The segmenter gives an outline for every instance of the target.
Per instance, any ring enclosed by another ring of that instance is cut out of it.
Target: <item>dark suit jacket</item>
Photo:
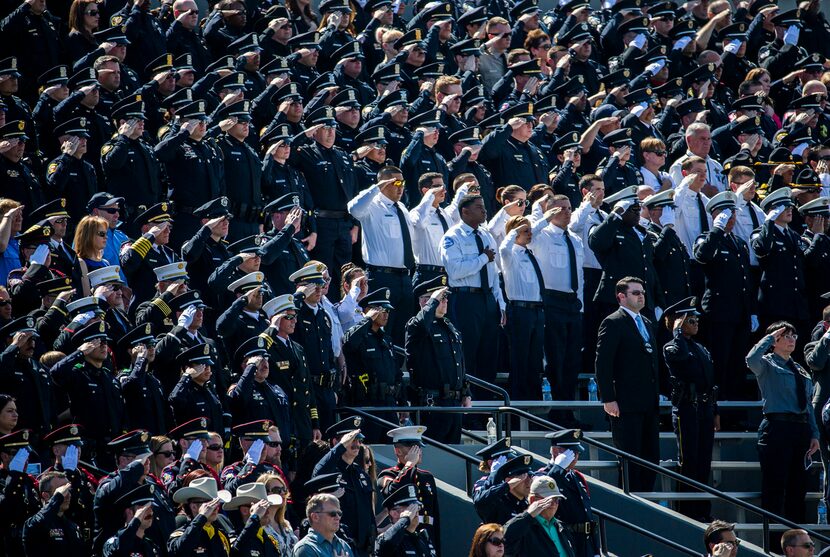
[[[603,320],[599,328],[596,358],[596,374],[600,398],[604,402],[617,401],[621,413],[656,411],[658,406],[658,353],[659,347],[656,343],[656,335],[653,325],[647,318],[642,317],[651,337],[650,346],[645,343],[637,328],[635,321],[624,309],[620,308]]]

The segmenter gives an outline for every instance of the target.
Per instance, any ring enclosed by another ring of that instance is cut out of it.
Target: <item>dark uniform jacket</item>
[[[440,546],[440,516],[438,500],[438,491],[434,475],[428,471],[418,467],[399,463],[395,466],[384,470],[378,474],[378,483],[389,480],[380,491],[383,496],[388,496],[397,489],[405,485],[411,485],[415,486],[418,499],[422,506],[419,512],[420,518],[420,528],[426,530],[429,534],[429,539],[434,540],[433,545]]]
[[[85,203],[98,191],[97,180],[94,167],[88,161],[64,154],[61,154],[48,165],[46,176],[45,197],[48,199],[65,198],[67,202],[66,209],[73,221],[78,222],[86,213]]]
[[[555,557],[574,557],[574,551],[561,523],[556,524],[559,535],[565,554],[560,553],[553,541],[540,523],[528,513],[524,512],[510,520],[505,526],[505,557],[529,557],[539,555]]]
[[[410,143],[403,153],[401,159],[401,166],[406,184],[406,205],[413,208],[420,200],[422,196],[418,187],[418,181],[421,175],[428,172],[436,172],[442,175],[445,184],[449,183],[449,172],[446,161],[434,147],[429,147],[424,144],[422,132],[416,131],[413,135]]]
[[[148,369],[150,365],[145,356],[139,356],[130,368],[123,371],[119,377],[127,414],[128,430],[145,429],[154,435],[160,435],[172,429],[172,416],[161,381]]]
[[[465,397],[468,392],[460,333],[447,317],[436,318],[435,312],[440,302],[436,300],[431,300],[407,323],[404,346],[407,356],[406,361],[410,376],[410,384],[418,393],[419,397],[436,396],[440,398],[449,398],[446,393],[450,391],[461,391]]]
[[[198,417],[205,417],[209,418],[208,427],[215,431],[222,431],[223,418],[222,405],[211,383],[199,385],[187,376],[183,374],[181,378],[174,388],[169,397],[169,401],[172,408],[176,425]]]
[[[155,287],[157,280],[154,269],[180,260],[174,251],[166,246],[155,246],[153,235],[148,232],[135,241],[131,242],[126,242],[121,246],[120,259],[122,269],[133,292],[133,306],[136,307],[142,303],[153,298],[156,291]]]
[[[772,221],[766,221],[751,238],[751,242],[759,261],[762,272],[759,299],[759,314],[776,318],[787,318],[797,320],[807,320],[808,315],[804,269],[804,251],[806,246],[795,232],[788,228],[782,232]]]
[[[682,399],[696,401],[698,397],[708,396],[711,401],[712,390],[715,385],[714,374],[714,368],[711,356],[706,348],[691,338],[686,338],[679,329],[675,329],[672,340],[663,347],[664,356],[672,382],[673,390],[673,404],[675,404],[674,391],[678,391]]]
[[[44,203],[44,192],[38,179],[27,162],[22,159],[15,163],[4,156],[0,156],[0,189],[4,196],[16,200],[25,206],[24,217],[28,212]]]
[[[0,474],[0,549],[3,555],[10,557],[25,557],[22,539],[24,522],[40,510],[38,494],[34,478],[26,473],[1,469]]]
[[[690,292],[690,258],[685,247],[672,226],[665,226],[661,228],[653,223],[649,223],[648,230],[657,237],[654,243],[654,260],[656,273],[659,278],[659,282],[666,305],[671,305],[689,296]]]
[[[602,321],[598,333],[596,363],[596,374],[600,398],[603,403],[617,401],[621,414],[657,412],[658,404],[658,349],[654,328],[647,318],[642,318],[649,333],[650,341],[646,343],[640,333],[634,319],[621,307]]]
[[[825,234],[815,234],[808,229],[802,236],[802,240],[809,246],[805,249],[805,275],[809,310],[812,317],[820,314],[826,303],[820,296],[825,293],[826,278],[830,275],[830,238]]]
[[[51,428],[54,411],[51,379],[47,371],[41,366],[37,360],[31,358],[24,360],[18,357],[20,352],[16,344],[10,344],[0,355],[0,382],[3,392],[12,396],[18,401],[22,401],[18,409],[18,429],[30,429],[39,436],[46,434]]]
[[[88,550],[77,525],[64,515],[59,517],[60,507],[64,500],[64,495],[57,493],[52,495],[48,503],[36,514],[26,521],[23,530],[23,542],[28,555],[60,555],[70,557],[84,557],[89,554]]]
[[[295,289],[293,284],[289,279],[290,275],[306,264],[310,259],[305,247],[294,235],[294,225],[286,225],[282,230],[270,232],[267,241],[260,248],[261,259],[260,270],[265,274],[266,280],[272,289],[275,295],[293,293]]]
[[[635,228],[624,224],[620,216],[612,213],[608,218],[592,229],[588,239],[589,247],[593,250],[603,269],[600,284],[594,297],[594,301],[614,304],[616,300],[614,292],[616,283],[625,276],[634,276],[643,280],[646,293],[646,307],[651,308],[656,306],[665,307],[654,264],[654,249],[653,240],[646,230],[636,225],[637,230],[645,237],[641,240]]]
[[[199,291],[204,297],[208,292],[207,279],[214,270],[231,257],[226,241],[222,239],[216,241],[211,238],[211,230],[206,226],[202,226],[196,234],[182,246],[182,257],[187,263],[188,274],[191,288]]]
[[[157,158],[151,147],[142,139],[129,139],[121,135],[117,135],[105,144],[101,151],[101,162],[105,177],[104,190],[117,197],[124,197],[129,219],[137,216],[135,208],[141,205],[148,207],[160,202],[166,192],[161,180],[161,167]],[[122,220],[126,217],[122,214]]]
[[[207,518],[201,515],[197,515],[184,526],[174,531],[167,543],[168,554],[172,557],[188,557],[192,555],[198,555],[206,557],[227,557],[230,552],[230,541],[224,532],[214,524],[207,525]]]
[[[233,543],[231,555],[244,557],[255,555],[262,557],[280,557],[284,554],[281,553],[278,540],[265,530],[263,529],[259,520],[249,519],[240,533]]]
[[[345,484],[345,493],[340,499],[341,508],[343,512],[342,523],[348,528],[357,549],[369,552],[374,545],[376,530],[372,500],[373,486],[370,478],[361,465],[356,461],[349,465],[341,458],[346,449],[343,445],[337,444],[325,455],[315,467],[313,477],[324,474],[333,473],[340,473]]]
[[[494,523],[503,524],[525,511],[529,507],[526,499],[518,499],[509,491],[509,485],[505,482],[494,484],[495,472],[492,472],[482,488],[473,494],[473,500],[476,511],[483,523]]]
[[[335,146],[331,148],[325,148],[316,141],[299,147],[291,152],[289,163],[302,172],[309,186],[314,202],[313,208],[332,211],[347,211],[347,204],[354,196],[356,192],[356,185],[355,176],[351,159],[343,150]]]
[[[245,341],[258,335],[268,327],[268,323],[263,314],[258,310],[256,319],[245,310],[247,302],[247,296],[240,296],[219,317],[216,322],[217,332],[222,338],[228,354],[232,358],[237,348]]]
[[[140,522],[137,518],[133,518],[127,525],[106,541],[103,548],[103,557],[160,557],[162,554],[158,546],[150,539],[147,537],[138,538],[136,534],[140,526]]]
[[[424,530],[418,529],[413,533],[407,530],[411,520],[407,517],[403,517],[383,533],[379,535],[375,543],[375,556],[380,557],[399,557],[404,555],[419,557],[436,557],[435,549],[428,533]]]
[[[267,381],[259,382],[255,381],[256,365],[247,365],[237,383],[231,389],[229,393],[230,409],[236,423],[246,423],[258,420],[271,420],[278,428],[281,434],[290,439],[292,432],[288,394],[279,386]]]
[[[531,142],[522,143],[512,138],[512,128],[506,124],[492,131],[484,140],[478,158],[492,174],[492,181],[495,188],[516,184],[529,191],[533,185],[540,183],[547,183],[549,170],[547,161],[545,156],[537,146]]]
[[[258,223],[260,219],[260,212],[264,206],[261,186],[262,176],[262,164],[259,158],[251,146],[226,134],[221,137],[218,143],[224,163],[225,185],[230,204],[230,211],[237,218],[249,223]]]
[[[557,464],[551,463],[541,472],[555,480],[556,484],[566,499],[560,501],[556,517],[565,527],[570,536],[577,557],[591,557],[601,554],[599,539],[599,531],[592,509],[590,493],[584,476],[577,470],[564,469]],[[589,525],[590,532],[585,534],[584,525]]]
[[[696,260],[703,265],[705,276],[705,291],[700,304],[709,321],[744,324],[754,312],[756,302],[751,287],[749,249],[745,242],[734,234],[727,234],[714,226],[709,232],[703,234],[696,240],[693,251]]]
[[[402,378],[402,373],[394,358],[391,338],[383,329],[372,331],[372,321],[366,317],[345,333],[344,338],[343,351],[345,355],[355,404],[372,403],[379,405],[394,405],[400,398],[399,385]]]
[[[217,150],[209,139],[198,141],[191,139],[187,131],[181,130],[176,133],[168,133],[154,149],[157,157],[165,166],[173,192],[172,198],[177,204],[177,210],[188,212],[224,194],[226,190],[224,169],[222,159]]]
[[[331,322],[325,310],[319,304],[316,313],[305,303],[301,303],[297,311],[297,325],[292,337],[295,342],[304,348],[311,377],[314,384],[320,385],[320,376],[326,376],[335,369],[334,355],[331,342]]]

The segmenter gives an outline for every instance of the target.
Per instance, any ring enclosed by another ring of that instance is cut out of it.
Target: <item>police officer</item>
[[[194,210],[193,214],[200,219],[201,227],[196,234],[183,245],[181,251],[182,259],[186,262],[192,276],[190,283],[193,289],[208,293],[207,279],[214,270],[231,257],[228,247],[227,237],[230,223],[233,217],[230,211],[230,203],[228,197],[219,197],[208,202]]]
[[[420,467],[423,456],[423,436],[427,429],[423,426],[405,426],[387,431],[387,436],[391,437],[397,462],[395,466],[381,471],[378,475],[378,484],[383,495],[390,495],[402,486],[409,485],[414,486],[416,495],[421,507],[418,512],[420,522],[440,554],[440,515],[438,501],[438,492],[434,476],[426,470]]]
[[[223,132],[218,141],[218,145],[224,160],[225,180],[227,195],[230,202],[230,212],[236,217],[231,221],[228,241],[234,241],[255,234],[259,231],[260,215],[264,204],[261,186],[262,178],[262,164],[253,148],[246,143],[250,128],[250,101],[243,100],[220,109],[215,118]]]
[[[488,134],[484,140],[478,158],[492,174],[492,181],[494,188],[515,184],[529,190],[535,184],[547,182],[549,167],[545,156],[539,148],[530,141],[533,131],[534,118],[529,103],[521,103],[500,113],[499,117],[501,122],[507,121]]]
[[[366,128],[354,137],[354,155],[356,159],[355,170],[358,192],[366,189],[377,183],[377,174],[386,163],[387,157],[386,149],[388,144],[386,127],[379,125]]]
[[[821,281],[821,277],[827,276],[827,272],[830,271],[830,243],[827,236],[828,224],[830,224],[830,200],[826,197],[820,197],[802,205],[797,209],[804,218],[806,227],[801,239],[809,245],[805,250],[805,276],[808,300],[808,307],[812,316],[819,315],[826,304],[822,296],[826,289]]]
[[[406,187],[406,202],[408,207],[414,207],[420,198],[420,192],[417,187],[419,177],[426,172],[437,172],[443,176],[445,182],[449,182],[449,171],[446,161],[436,149],[438,143],[443,111],[436,109],[431,109],[410,118],[407,125],[415,129],[409,144],[402,154],[400,160]]]
[[[64,474],[70,485],[71,500],[64,512],[67,517],[77,525],[82,542],[91,548],[94,522],[94,517],[92,512],[94,496],[98,481],[92,473],[80,464],[83,444],[83,427],[77,424],[69,424],[55,429],[43,438],[43,442],[49,445],[54,459],[52,465],[44,471],[45,473],[56,471]]]
[[[177,247],[192,237],[200,227],[199,219],[192,214],[196,208],[226,192],[225,175],[221,156],[210,140],[204,141],[207,130],[207,118],[205,101],[195,101],[177,110],[176,116],[182,122],[176,133],[168,133],[154,148],[157,158],[163,163],[173,191],[172,200],[176,202],[177,218],[176,235],[171,244]]]
[[[373,485],[361,462],[356,461],[361,448],[362,435],[360,429],[362,422],[361,417],[349,417],[333,425],[326,430],[326,436],[334,442],[330,451],[326,453],[314,468],[313,477],[325,474],[340,473],[345,484],[344,494],[340,498],[340,504],[343,512],[342,523],[346,526],[353,541],[353,547],[356,556],[368,557],[374,547],[376,529],[372,504]]]
[[[529,454],[511,458],[499,467],[491,472],[482,489],[475,493],[473,498],[476,511],[483,523],[497,523],[502,524],[525,511],[528,507],[527,499],[532,478],[530,474],[532,458]]]
[[[603,141],[609,148],[610,156],[598,164],[598,170],[602,169],[601,173],[605,186],[606,196],[611,196],[632,184],[643,184],[643,179],[639,169],[630,161],[635,147],[632,128],[624,128],[605,134]]]
[[[4,191],[6,196],[19,202],[26,207],[34,208],[43,204],[41,185],[30,164],[23,159],[24,151],[28,142],[31,138],[27,133],[34,133],[34,129],[28,127],[23,120],[16,120],[7,123],[0,128],[0,141],[10,142],[11,147],[0,154],[0,174],[3,178]]]
[[[206,416],[213,430],[219,430],[224,421],[222,406],[212,383],[209,383],[212,373],[211,367],[216,365],[211,347],[207,343],[194,345],[180,353],[177,360],[183,372],[178,382],[168,397],[173,412],[175,423],[182,424],[197,417]]]
[[[32,432],[27,429],[22,429],[0,437],[0,479],[5,487],[2,499],[2,507],[7,510],[0,526],[0,541],[5,553],[11,557],[24,557],[26,553],[23,546],[23,529],[25,521],[40,510],[39,498],[33,478],[26,471],[30,454],[34,452],[30,442]]]
[[[212,557],[227,557],[230,552],[230,542],[227,534],[216,522],[223,503],[229,502],[232,497],[228,491],[217,489],[217,481],[209,476],[195,479],[190,485],[177,491],[173,496],[173,501],[182,504],[187,522],[171,534],[167,544],[168,554],[172,557],[183,557],[196,554]]]
[[[321,305],[324,264],[308,264],[292,274],[289,279],[296,284],[298,290],[294,297],[297,308],[297,325],[291,339],[304,348],[310,373],[317,406],[320,427],[325,428],[333,424],[336,405],[336,393],[341,391],[341,379],[335,365],[335,359],[331,341],[332,329],[331,319]]]
[[[142,210],[134,220],[134,225],[141,235],[138,239],[121,245],[120,258],[122,270],[133,290],[133,305],[137,306],[154,296],[154,287],[158,282],[155,269],[178,262],[179,258],[169,246],[173,219],[170,212],[170,203],[162,202]]]
[[[359,303],[364,312],[364,318],[347,331],[344,337],[343,350],[352,387],[351,392],[353,403],[363,406],[393,406],[405,400],[400,387],[402,376],[400,368],[396,363],[393,351],[392,339],[386,329],[391,311],[395,309],[390,302],[390,291],[385,287],[367,294]],[[378,443],[383,434],[372,424],[366,424],[364,430],[370,440]]]
[[[466,184],[459,188],[446,208],[441,206],[447,202],[447,191],[443,176],[437,173],[426,173],[419,178],[418,185],[421,195],[421,201],[408,212],[413,229],[412,245],[415,262],[415,272],[412,278],[413,285],[428,281],[446,273],[440,258],[439,250],[443,234],[447,232],[450,226],[458,222],[457,204],[468,191]]]
[[[448,282],[454,293],[449,310],[452,321],[458,328],[463,339],[464,357],[467,368],[475,371],[477,376],[490,381],[495,379],[495,371],[499,324],[504,322],[504,302],[498,282],[495,260],[497,246],[490,233],[481,229],[481,225],[486,221],[486,211],[481,196],[466,195],[458,203],[461,222],[451,227],[442,239],[441,258],[448,275]]]
[[[669,373],[672,386],[672,420],[677,438],[681,474],[706,485],[709,480],[715,431],[720,430],[720,419],[716,401],[718,388],[715,382],[714,366],[708,350],[693,339],[698,330],[699,314],[696,308],[697,298],[688,297],[667,308],[664,317],[667,328],[671,328],[673,337],[663,348],[663,353]],[[709,515],[709,502],[686,502],[678,509],[691,516],[705,517]],[[724,213],[720,220],[728,220],[731,216]],[[685,486],[678,489],[685,490],[690,488]]]
[[[265,291],[264,274],[260,272],[253,272],[228,285],[228,290],[234,293],[237,298],[218,318],[216,324],[218,334],[222,336],[224,344],[228,353],[234,353],[244,341],[264,331],[268,324],[261,311]]]
[[[28,555],[44,555],[58,552],[65,555],[76,556],[87,554],[88,550],[78,526],[68,515],[69,508],[73,501],[70,484],[64,473],[55,471],[44,473],[39,479],[39,492],[43,501],[43,508],[25,522],[23,529],[23,545]]]
[[[577,429],[567,429],[544,435],[551,443],[550,453],[551,459],[548,465],[538,472],[542,475],[553,478],[564,496],[560,502],[556,516],[570,536],[577,557],[592,557],[601,553],[599,539],[598,523],[594,518],[587,479],[576,468],[580,455],[586,450],[581,442],[582,431]]]
[[[270,326],[259,335],[265,340],[271,364],[275,369],[268,377],[269,381],[281,387],[289,396],[291,406],[290,411],[292,428],[289,448],[292,458],[296,459],[299,451],[305,448],[312,439],[317,440],[321,438],[315,392],[312,383],[304,348],[289,337],[297,327],[297,311],[293,294],[285,294],[271,299],[263,306],[263,310],[270,319]]]
[[[260,247],[261,259],[260,268],[265,275],[266,280],[276,294],[283,294],[294,292],[293,284],[289,279],[290,275],[306,264],[309,260],[309,256],[303,241],[297,239],[296,234],[301,231],[304,211],[300,203],[300,197],[297,193],[289,192],[279,197],[266,205],[264,212],[270,220],[272,227]],[[315,238],[317,233],[311,233]],[[309,242],[309,237],[304,240]]]
[[[705,207],[717,223],[710,231],[700,236],[695,243],[694,254],[696,261],[702,265],[705,276],[705,289],[701,304],[709,335],[708,346],[711,354],[715,375],[714,383],[720,387],[722,397],[728,401],[745,396],[745,380],[733,371],[744,367],[743,359],[750,344],[751,316],[755,314],[756,302],[750,275],[749,246],[734,233],[737,196],[731,192],[723,192],[712,197]],[[732,302],[725,304],[721,302],[726,295]],[[725,221],[720,215],[727,215]]]
[[[152,299],[141,302],[135,310],[135,318],[136,324],[151,323],[155,326],[158,334],[166,333],[174,326],[176,317],[175,312],[177,308],[174,302],[179,296],[188,293],[187,287],[188,275],[186,265],[183,261],[159,266],[153,269],[155,275],[156,287]]]
[[[49,431],[54,418],[52,383],[50,375],[34,356],[37,336],[35,317],[25,316],[12,321],[0,328],[0,335],[4,343],[8,343],[0,354],[0,379],[3,385],[3,392],[22,402],[18,409],[18,427],[29,429],[42,435]]]
[[[60,146],[61,154],[50,162],[47,168],[45,190],[46,195],[52,199],[61,198],[70,200],[67,210],[76,222],[85,214],[84,205],[98,190],[97,179],[94,166],[82,158],[87,153],[87,140],[89,136],[84,117],[71,119],[56,126],[54,132]]]
[[[267,344],[264,338],[255,336],[241,343],[235,355],[236,368],[243,370],[236,384],[231,386],[229,393],[229,407],[236,422],[246,422],[265,419],[272,421],[286,438],[290,438],[292,434],[292,426],[290,418],[290,402],[287,394],[278,384],[268,381],[271,363],[268,356]]]
[[[134,328],[121,338],[118,345],[130,354],[130,365],[120,373],[119,379],[127,413],[127,422],[129,430],[144,429],[159,436],[169,430],[172,425],[172,418],[162,383],[156,375],[153,365],[156,344],[152,324],[146,323]]]
[[[758,314],[762,325],[778,320],[788,320],[795,325],[801,338],[799,346],[803,346],[809,334],[810,327],[806,295],[806,288],[804,270],[804,251],[806,247],[799,235],[787,225],[792,221],[793,207],[791,188],[782,187],[767,195],[761,203],[761,207],[766,213],[765,222],[752,237],[751,242],[752,247],[758,257],[762,273],[761,277]]]
[[[426,530],[421,527],[421,518],[418,511],[421,507],[415,484],[397,484],[396,489],[389,494],[383,501],[383,505],[389,514],[393,526],[379,535],[375,543],[375,554],[379,557],[396,557],[400,555],[414,555],[420,557],[428,557],[437,555],[432,538]]]
[[[642,202],[642,206],[647,214],[648,222],[646,228],[654,239],[654,256],[655,268],[666,304],[673,304],[690,295],[690,257],[686,247],[680,239],[674,229],[674,222],[675,210],[673,202],[675,190],[669,189],[646,197]]]
[[[181,487],[184,476],[195,470],[211,470],[205,463],[206,446],[209,441],[208,424],[208,418],[201,416],[187,421],[169,431],[166,436],[176,442],[181,452],[180,458],[170,464],[163,469],[160,479],[167,491],[171,496]],[[217,473],[211,472],[215,479]]]
[[[153,525],[155,518],[153,510],[153,504],[155,500],[154,493],[158,487],[151,483],[145,483],[133,489],[115,501],[115,511],[121,511],[124,518],[124,526],[105,542],[103,552],[103,557],[125,557],[129,556],[154,557],[162,555],[161,550],[150,537],[144,533]]]
[[[231,430],[232,434],[238,441],[244,456],[243,460],[232,463],[221,470],[221,483],[227,490],[236,490],[242,485],[255,482],[260,475],[267,473],[278,474],[286,481],[284,475],[280,469],[264,460],[268,451],[266,443],[270,443],[270,431],[274,428],[272,420],[256,420],[236,425]]]
[[[112,457],[107,444],[121,433],[125,424],[125,410],[120,388],[112,370],[107,367],[108,355],[108,327],[104,321],[89,323],[72,335],[72,346],[74,351],[57,363],[50,371],[54,384],[70,398],[70,411],[85,428],[92,443],[91,455],[100,466],[110,466]]]

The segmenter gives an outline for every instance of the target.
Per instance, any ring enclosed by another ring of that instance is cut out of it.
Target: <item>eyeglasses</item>
[[[282,315],[282,319],[289,320],[296,320],[297,316],[293,314]]]
[[[106,286],[113,291],[120,291],[122,288],[123,287],[119,284],[111,284]]]
[[[629,295],[636,296],[640,296],[645,294],[645,291],[641,290],[635,290],[628,292]]]
[[[212,444],[207,446],[207,449],[213,451],[218,451],[223,449],[223,446],[220,444]]]
[[[487,541],[493,545],[497,546],[501,546],[505,543],[503,538],[498,538],[492,537],[487,540]]]
[[[319,514],[323,514],[328,515],[328,516],[333,518],[338,517],[342,517],[343,514],[342,511],[336,510],[332,510],[334,511],[320,511],[316,513]]]
[[[98,231],[97,230],[96,235],[100,237],[105,238],[107,237],[107,232],[105,231]]]
[[[276,486],[278,487],[273,487],[268,489],[267,492],[270,494],[278,494],[282,495],[286,493],[287,493],[287,489],[285,487],[281,486]]]
[[[67,224],[69,219],[66,217],[60,217],[62,218],[55,219],[53,222],[57,224]]]
[[[667,152],[665,151],[649,151],[652,153],[656,155],[657,156],[666,156]]]
[[[798,338],[798,334],[794,333],[788,333],[783,335],[783,338],[790,340],[797,340]]]
[[[89,16],[93,17],[98,16],[100,12],[97,10],[92,10],[86,13],[87,16]]]
[[[12,302],[9,300],[0,300],[0,307],[4,307],[8,305],[11,305]]]
[[[529,201],[525,199],[523,200],[518,200],[516,204],[519,207],[529,206]]]
[[[802,544],[790,544],[789,547],[798,547],[806,549],[814,549],[816,545],[814,542],[806,542]]]
[[[170,450],[172,451],[159,451],[153,454],[157,455],[161,455],[165,457],[166,458],[171,458],[175,455],[174,451]]]
[[[738,547],[742,543],[742,539],[737,539],[735,540],[728,540],[720,542],[723,543],[730,547]]]
[[[268,441],[264,442],[265,445],[271,448],[275,448],[281,446],[281,442],[279,441]]]
[[[103,211],[109,214],[115,214],[119,212],[121,210],[118,208],[100,208],[97,210]]]
[[[687,318],[685,322],[691,325],[697,325],[699,322],[700,321],[696,318]]]

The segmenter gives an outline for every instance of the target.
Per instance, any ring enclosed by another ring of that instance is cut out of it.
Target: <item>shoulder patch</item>
[[[101,155],[104,156],[110,152],[113,148],[113,146],[109,144],[105,144],[102,148],[101,151]]]
[[[54,162],[50,163],[47,170],[47,174],[50,175],[54,174],[57,171],[58,167],[58,163]]]
[[[454,240],[450,237],[446,236],[443,240],[443,249],[447,249],[454,245]]]

